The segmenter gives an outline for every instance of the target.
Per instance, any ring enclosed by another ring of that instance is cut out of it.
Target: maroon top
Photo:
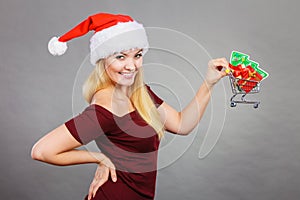
[[[65,123],[66,126],[75,139],[82,144],[86,144],[94,140],[99,148],[106,156],[110,158],[115,165],[118,179],[115,183],[110,179],[100,187],[94,199],[107,199],[111,200],[124,199],[137,200],[150,199],[154,199],[157,167],[157,153],[159,145],[159,141],[158,136],[154,129],[145,122],[136,110],[122,116],[118,116],[101,106],[96,104],[90,104],[84,111]],[[153,93],[149,86],[146,85],[149,93],[157,107],[163,103],[163,100]]]

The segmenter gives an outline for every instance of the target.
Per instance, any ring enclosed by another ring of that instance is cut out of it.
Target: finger
[[[115,169],[115,167],[113,163],[112,164],[111,160],[107,159],[105,165],[106,167],[110,168]]]
[[[111,162],[109,163],[111,163],[110,166],[111,169],[116,169],[114,164]]]
[[[229,63],[228,62],[226,58],[216,58],[218,59],[214,59],[213,62],[218,65],[222,66],[226,68],[228,68]]]
[[[92,194],[93,198],[94,198],[99,188],[106,182],[107,182],[108,179],[103,179],[99,180],[100,181],[96,184],[98,185],[94,185],[96,186],[93,188]]]
[[[97,189],[97,183],[99,186],[99,183],[101,179],[102,178],[105,171],[106,170],[108,171],[107,167],[104,166],[106,165],[98,165],[98,166],[95,172],[94,178],[91,184],[90,184],[88,196],[88,200],[90,200],[95,194],[95,192],[94,191],[98,189],[101,185],[101,182],[100,185]]]
[[[220,72],[221,76],[222,77],[226,76],[230,73],[227,71],[227,69],[224,71]]]
[[[226,58],[219,58],[221,59],[217,59],[222,63],[223,63],[222,68],[220,71],[221,71],[221,76],[223,77],[229,74],[231,70],[230,69],[229,64]]]
[[[98,190],[98,189],[107,181],[102,179],[98,182],[97,186],[94,187],[92,193],[92,197],[94,198]]]
[[[95,194],[96,194],[97,190],[99,187],[97,189],[97,186],[102,179],[101,178],[99,179],[94,179],[90,186],[89,191],[88,197],[89,199],[94,198]]]
[[[229,72],[231,69],[229,65],[229,62],[226,61],[224,64],[225,64],[224,68],[225,66],[225,70],[227,70]]]
[[[224,57],[222,58],[218,58],[214,60],[220,61],[224,63],[228,63],[227,59]]]
[[[114,168],[110,168],[110,171],[111,177],[114,183],[115,182],[117,181],[117,176],[116,172]]]
[[[226,58],[224,57],[219,59],[226,64],[228,64],[228,62]]]
[[[226,69],[221,71],[217,70],[216,73],[217,77],[216,77],[218,80],[224,77],[225,76],[227,76],[229,74],[227,70],[228,69]]]
[[[210,65],[211,67],[211,68],[216,69],[220,70],[218,71],[223,70],[221,69],[225,67],[226,69],[228,67],[227,63],[222,60],[213,60]]]
[[[88,199],[89,200],[92,198],[95,184],[97,182],[93,181],[90,186],[89,188]]]
[[[88,200],[91,200],[93,196],[93,193],[92,192],[88,194]]]
[[[221,61],[222,62],[220,62],[217,64],[215,65],[217,66],[213,67],[219,71],[224,71],[229,72],[230,71],[229,64],[225,63]]]
[[[108,180],[109,174],[109,169],[107,168],[105,168],[103,173],[101,179],[99,179],[96,183],[93,188],[93,192],[91,193],[93,193],[93,197],[94,197],[99,188],[100,187]]]
[[[103,175],[103,169],[99,167],[98,167],[95,173],[94,179],[93,180],[91,184],[90,183],[89,192],[88,198],[91,199],[93,196],[93,191],[94,191],[97,184],[101,179]]]

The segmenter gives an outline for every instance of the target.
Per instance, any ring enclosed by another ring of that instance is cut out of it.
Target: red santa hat
[[[105,58],[115,53],[136,48],[142,48],[145,54],[149,46],[146,33],[143,25],[139,23],[134,20],[129,16],[117,14],[100,13],[88,17],[88,18],[63,35],[59,37],[54,37],[50,40],[48,44],[48,48],[49,52],[53,55],[60,55],[64,54],[67,49],[67,42],[73,39],[84,35],[90,31],[94,31],[93,35],[90,39],[90,61],[94,66],[99,59]]]

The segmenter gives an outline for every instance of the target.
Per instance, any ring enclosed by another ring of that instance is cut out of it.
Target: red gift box
[[[230,67],[232,71],[232,75],[237,79],[237,86],[241,89],[247,93],[249,93],[263,78],[257,71],[250,66],[244,67],[242,65],[234,66],[230,64],[229,63],[229,67]]]

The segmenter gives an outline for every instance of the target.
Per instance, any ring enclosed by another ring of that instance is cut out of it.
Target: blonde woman
[[[63,166],[90,163],[94,163],[98,165],[95,175],[85,199],[109,200],[126,199],[135,200],[154,199],[157,168],[157,153],[160,141],[164,134],[164,129],[175,134],[187,135],[194,129],[204,113],[210,98],[210,93],[214,85],[227,74],[218,68],[228,68],[228,63],[225,58],[215,59],[209,62],[206,76],[196,95],[192,100],[182,111],[178,112],[155,94],[148,85],[144,84],[142,67],[143,57],[148,48],[147,37],[143,26],[128,16],[100,13],[89,17],[63,36],[52,39],[49,43],[49,51],[54,55],[62,55],[66,49],[66,42],[72,39],[83,35],[91,30],[96,31],[90,41],[91,62],[95,67],[83,86],[83,95],[89,105],[84,111],[53,130],[41,138],[32,148],[32,158],[50,164]],[[94,140],[102,152],[92,152],[75,149]]]

